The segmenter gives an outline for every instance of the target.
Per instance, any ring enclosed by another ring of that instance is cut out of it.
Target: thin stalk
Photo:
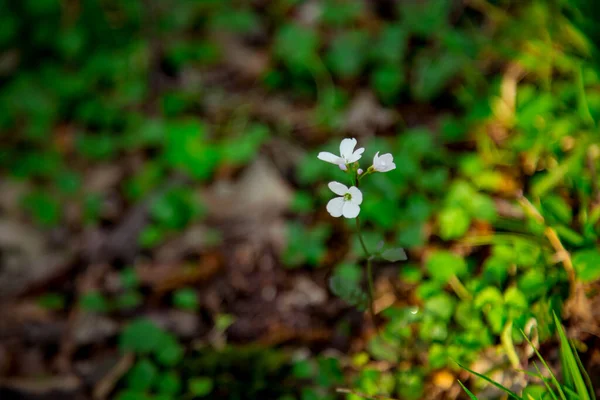
[[[369,307],[371,316],[375,329],[377,328],[374,305],[374,292],[375,294],[372,272],[372,258],[371,254],[368,250],[364,241],[361,230],[360,221],[358,217],[356,219],[356,226],[358,238],[367,260],[367,270],[366,272],[368,285]]]
[[[472,296],[468,290],[462,283],[455,274],[450,278],[449,283],[450,285],[459,298],[464,301],[468,301],[472,300]]]

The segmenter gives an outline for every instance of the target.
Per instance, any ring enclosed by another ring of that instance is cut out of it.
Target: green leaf
[[[156,359],[162,366],[172,367],[178,364],[183,359],[184,353],[184,348],[180,345],[172,334],[162,333],[159,338],[154,351]]]
[[[138,287],[139,281],[136,270],[131,267],[129,267],[122,270],[120,274],[120,278],[121,284],[125,289],[134,289]]]
[[[107,301],[105,297],[101,293],[97,291],[91,291],[82,295],[79,302],[81,308],[86,311],[95,312],[106,312],[110,309]]]
[[[352,31],[342,33],[335,37],[331,43],[331,47],[326,55],[326,59],[334,75],[344,78],[353,78],[360,74],[364,63],[365,53],[365,49],[368,39],[364,31]]]
[[[158,371],[156,367],[152,362],[147,359],[142,359],[137,362],[129,372],[127,376],[127,383],[129,388],[135,390],[143,391],[149,389],[157,375]]]
[[[186,310],[197,310],[199,306],[198,298],[197,294],[195,290],[191,288],[183,288],[176,291],[173,296],[173,304],[178,308]]]
[[[206,396],[212,392],[214,384],[212,379],[208,377],[197,377],[189,380],[188,385],[188,390],[192,395],[202,397]]]
[[[570,224],[572,217],[572,209],[570,205],[561,197],[553,194],[550,194],[540,199],[542,209],[542,213],[546,220],[557,222],[564,224]]]
[[[471,222],[469,215],[461,208],[445,208],[440,213],[438,217],[440,228],[440,237],[445,240],[457,239],[463,236],[467,231]]]
[[[55,293],[46,293],[41,295],[41,296],[37,298],[37,303],[42,307],[51,310],[59,310],[64,309],[66,302],[65,298],[63,294]]]
[[[205,180],[211,176],[219,161],[221,156],[215,146],[211,145],[206,141],[207,129],[203,123],[195,120],[171,122],[167,126],[165,134],[167,138],[164,153],[165,160],[169,166],[180,170],[199,180]]]
[[[180,391],[182,386],[181,379],[177,373],[173,371],[167,371],[169,372],[162,373],[159,377],[156,385],[158,393],[162,394],[171,395],[177,395]]]
[[[542,271],[537,269],[531,269],[521,276],[518,280],[517,285],[520,291],[526,295],[530,299],[534,299],[544,294],[553,284],[548,280],[548,276]]]
[[[588,147],[586,143],[579,143],[572,154],[558,166],[554,167],[547,173],[533,183],[531,187],[531,193],[536,197],[542,197],[549,191],[562,182],[567,174],[576,168],[581,164],[587,148]]]
[[[51,227],[55,226],[60,222],[62,215],[62,208],[60,203],[56,198],[49,194],[40,190],[32,192],[25,196],[23,200],[23,204],[25,208],[33,217],[37,223],[45,227]]]
[[[600,251],[594,247],[593,249],[586,249],[575,252],[572,259],[575,270],[576,270],[578,279],[584,282],[593,282],[600,279]]]
[[[116,395],[116,400],[150,400],[150,398],[146,393],[128,389],[128,390],[123,391],[119,392],[117,396]]]
[[[365,12],[363,3],[361,2],[340,0],[325,0],[322,6],[322,19],[325,24],[331,24],[336,26],[340,26],[348,24],[354,21]]]
[[[444,292],[432,296],[425,301],[424,307],[426,311],[435,315],[445,321],[449,321],[453,316],[456,305],[456,300],[448,294]]]
[[[330,227],[325,225],[320,225],[312,228],[308,228],[298,223],[289,223],[287,231],[287,247],[283,255],[283,261],[287,267],[296,268],[306,264],[313,266],[317,266],[326,252],[325,242],[330,233]]]
[[[388,261],[392,262],[403,261],[407,260],[408,258],[404,249],[399,247],[397,248],[390,248],[385,250],[381,253],[381,257]]]
[[[445,250],[438,250],[431,253],[426,262],[426,267],[429,273],[434,280],[445,283],[449,281],[452,276],[457,276],[459,277],[463,275],[467,272],[467,265],[464,259],[457,255]]]
[[[416,400],[423,397],[425,383],[425,379],[421,370],[413,368],[399,371],[396,377],[396,384],[397,382],[396,392],[401,398],[409,400]]]
[[[249,163],[255,157],[261,146],[269,136],[269,129],[266,125],[260,124],[253,124],[238,135],[232,136],[223,141],[221,145],[221,151],[224,161],[225,161],[234,165],[243,165]]]
[[[128,290],[120,295],[114,300],[114,306],[119,309],[131,309],[137,307],[143,303],[144,298],[138,291],[132,290]]]
[[[330,387],[341,384],[344,380],[344,376],[340,364],[340,360],[336,358],[332,357],[318,357],[318,373],[316,377],[316,383],[322,387]]]
[[[422,102],[430,101],[440,94],[454,76],[460,71],[463,66],[463,59],[458,55],[451,53],[433,54],[421,53],[416,57],[414,66],[415,76],[411,82],[412,84],[411,88],[414,97],[417,101]]]
[[[419,283],[422,279],[423,274],[421,270],[418,266],[414,265],[403,265],[400,271],[400,278],[404,281],[411,284],[415,284]]]
[[[419,336],[422,340],[426,341],[441,342],[445,342],[448,338],[449,333],[447,323],[438,319],[438,317],[431,315],[424,318],[419,328]]]
[[[308,379],[314,377],[316,370],[314,363],[309,360],[299,360],[293,363],[292,369],[292,373],[295,378],[302,379]]]
[[[237,9],[228,7],[224,7],[210,19],[212,29],[220,29],[236,33],[248,33],[260,25],[260,17],[251,11],[244,9]]]
[[[429,0],[425,1],[408,1],[397,4],[402,18],[403,25],[407,26],[409,31],[424,37],[429,37],[444,32],[448,25],[448,20],[451,8],[451,0]]]
[[[310,212],[314,210],[314,200],[312,195],[305,191],[296,191],[290,205],[291,210],[297,213],[301,213],[305,214]]]
[[[479,309],[481,309],[487,306],[496,307],[502,307],[504,303],[504,299],[502,294],[498,288],[492,286],[488,286],[479,292],[476,296],[474,300],[474,306]]]
[[[525,295],[521,291],[515,287],[511,285],[504,293],[504,303],[509,306],[518,310],[526,310],[529,306],[528,302]]]
[[[117,154],[119,143],[115,137],[107,133],[103,133],[99,134],[81,134],[76,137],[76,148],[83,156],[92,160],[109,160],[114,158]]]
[[[316,57],[319,44],[319,37],[317,33],[307,28],[294,24],[287,24],[280,28],[275,37],[274,46],[274,55],[288,65],[291,69],[295,70],[310,69],[316,61]]]
[[[397,65],[389,65],[385,64],[377,67],[371,74],[370,81],[375,91],[384,102],[390,101],[400,93],[405,83],[404,71],[402,67]]]
[[[165,229],[161,227],[154,224],[148,224],[140,234],[138,241],[140,245],[144,248],[149,249],[154,247],[161,243],[164,240],[166,233]]]
[[[154,222],[167,229],[180,230],[184,228],[200,214],[199,202],[194,193],[189,188],[172,188],[154,199],[150,206],[150,214],[152,215]]]
[[[407,47],[408,38],[408,34],[401,24],[387,24],[378,36],[373,46],[370,46],[371,50],[371,56],[377,64],[385,64],[389,66],[399,66],[403,62]]]
[[[357,281],[345,277],[340,275],[335,275],[329,278],[329,287],[332,293],[344,300],[350,305],[357,307],[360,310],[366,310],[369,304],[369,296],[359,285]]]
[[[162,330],[152,322],[146,319],[137,319],[126,326],[121,335],[119,341],[120,350],[127,352],[142,353],[148,353],[157,350],[164,333]]]

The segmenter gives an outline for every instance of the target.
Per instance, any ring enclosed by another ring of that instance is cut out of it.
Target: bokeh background
[[[531,352],[519,330],[531,336],[552,367],[560,368],[552,311],[558,314],[581,352],[582,364],[598,386],[600,278],[599,226],[600,90],[598,7],[593,0],[253,0],[0,0],[0,399],[236,399],[325,400],[343,398],[464,399],[458,378],[484,399],[500,396],[457,366],[455,361],[491,375],[505,386],[540,394],[545,388],[517,369],[530,367]],[[355,137],[367,150],[361,162],[366,169],[376,151],[393,154],[398,169],[366,179],[361,214],[367,246],[372,249],[382,240],[407,250],[407,262],[376,262],[374,271],[377,330],[364,310],[364,264],[352,221],[331,218],[325,209],[331,180],[347,181],[342,171],[315,158],[319,151],[336,151],[343,137]]]

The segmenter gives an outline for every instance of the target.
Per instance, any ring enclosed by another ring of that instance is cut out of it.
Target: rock
[[[207,207],[209,216],[218,219],[239,219],[243,220],[254,219],[262,219],[269,216],[278,216],[286,210],[293,196],[293,192],[289,185],[282,179],[277,169],[266,158],[259,156],[248,168],[237,182],[217,182],[209,191],[205,192],[202,196]]]
[[[118,333],[119,327],[116,322],[106,317],[93,313],[85,313],[81,312],[76,318],[74,322],[73,333],[73,338],[76,344],[80,346],[102,342]]]
[[[298,308],[305,308],[305,307],[322,305],[327,299],[327,292],[308,277],[300,276],[294,282],[292,290],[285,293],[281,296],[279,303],[280,306],[285,309]]]
[[[49,249],[46,245],[44,238],[41,233],[17,222],[5,219],[0,221],[0,299],[20,295],[33,286],[37,286],[62,274],[69,268],[71,256],[71,250],[67,248],[58,250]]]
[[[375,96],[371,91],[362,91],[356,95],[351,104],[345,118],[344,126],[344,130],[352,134],[358,135],[371,134],[392,127],[396,122],[398,118],[395,112],[381,106]]]
[[[160,327],[182,338],[188,338],[197,337],[206,331],[206,327],[202,323],[199,317],[194,313],[176,310],[170,310],[167,312],[149,314],[148,318],[155,322]]]
[[[115,188],[122,179],[123,173],[122,165],[114,163],[116,164],[107,164],[99,165],[89,170],[86,174],[84,185],[84,191],[87,193],[103,193]]]
[[[166,242],[157,249],[155,255],[155,260],[160,263],[176,263],[190,255],[196,255],[200,253],[208,247],[218,242],[218,233],[204,225],[197,225],[191,226],[183,231],[182,234]]]

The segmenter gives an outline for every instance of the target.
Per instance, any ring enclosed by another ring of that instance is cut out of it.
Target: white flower
[[[329,152],[321,152],[318,154],[318,158],[324,161],[334,164],[341,165],[346,165],[358,161],[365,149],[361,148],[354,150],[357,144],[357,139],[347,139],[343,139],[340,145],[340,156],[336,156],[336,155]]]
[[[337,197],[329,201],[326,208],[329,213],[334,217],[339,217],[343,215],[346,218],[356,218],[360,211],[360,204],[362,203],[363,197],[362,193],[357,187],[353,186],[349,188],[341,183],[333,181],[329,183],[328,186],[333,192],[342,197]]]
[[[373,162],[373,170],[380,172],[387,172],[392,170],[396,168],[394,161],[393,163],[393,158],[392,154],[388,153],[380,156],[378,151],[374,157]]]

